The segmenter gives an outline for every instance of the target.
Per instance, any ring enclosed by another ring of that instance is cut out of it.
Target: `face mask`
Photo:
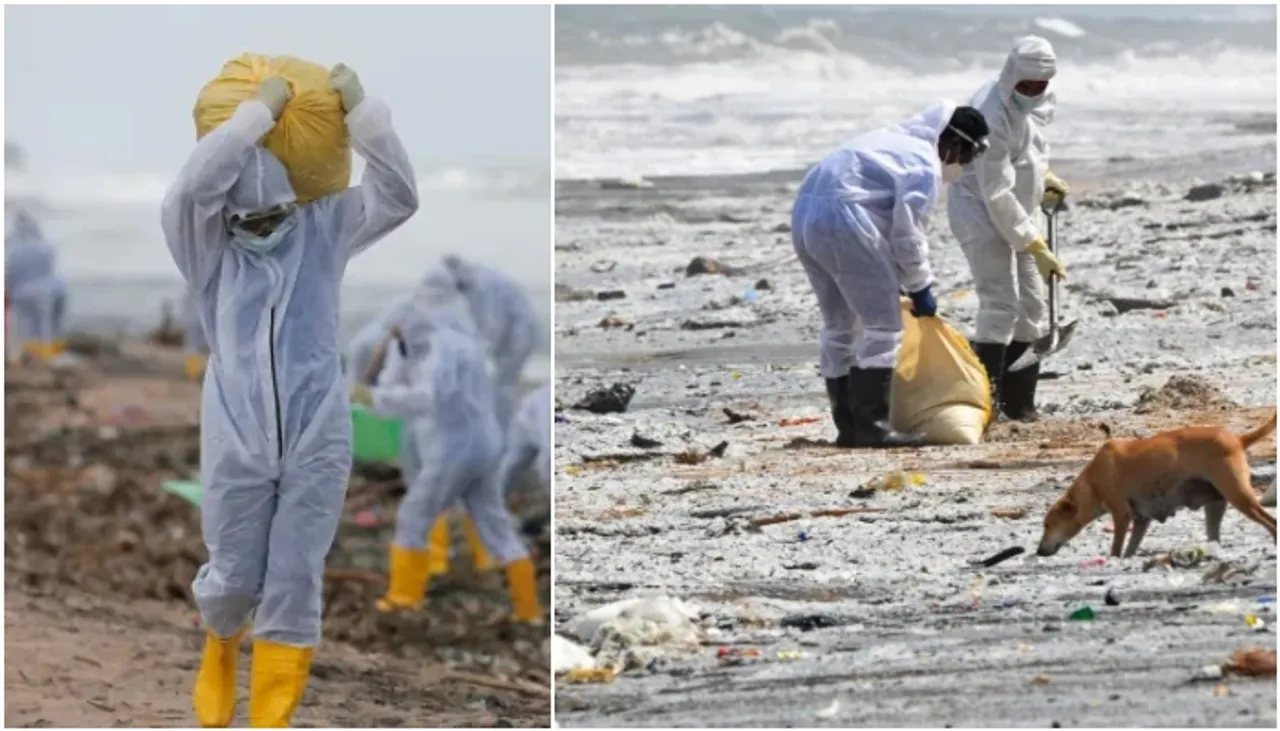
[[[1028,112],[1041,106],[1046,98],[1044,94],[1033,97],[1024,95],[1015,91],[1013,94],[1013,102],[1021,111]]]
[[[267,236],[254,236],[242,231],[233,231],[232,236],[235,242],[246,249],[257,253],[264,254],[273,250],[282,242],[283,238],[295,228],[297,223],[296,217],[291,215],[283,221]]]
[[[942,166],[942,179],[944,183],[951,184],[959,181],[963,175],[964,167],[961,165],[953,163]]]

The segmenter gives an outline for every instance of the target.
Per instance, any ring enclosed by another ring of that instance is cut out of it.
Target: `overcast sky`
[[[5,138],[23,147],[32,169],[175,172],[194,143],[193,103],[201,87],[215,76],[224,62],[244,51],[294,55],[329,66],[343,61],[358,72],[368,93],[384,98],[391,105],[397,129],[416,163],[536,163],[549,161],[551,132],[550,8],[545,7],[307,6],[7,6],[5,12]]]

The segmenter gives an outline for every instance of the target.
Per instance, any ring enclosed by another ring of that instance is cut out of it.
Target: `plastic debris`
[[[1245,624],[1255,631],[1264,631],[1267,627],[1265,622],[1254,614],[1247,614],[1245,617]]]
[[[551,640],[552,672],[557,675],[573,671],[592,670],[597,669],[594,659],[586,648],[555,633]]]
[[[784,661],[791,661],[800,659],[804,657],[804,653],[797,650],[783,650],[777,652],[776,655],[777,659]]]
[[[1017,646],[1018,651],[1025,653],[1029,653],[1034,651],[1034,646],[1026,643],[1022,643]]]
[[[1094,610],[1089,605],[1073,611],[1068,617],[1068,620],[1075,621],[1087,621],[1095,619],[1096,615]]]
[[[804,417],[790,417],[782,419],[778,422],[779,426],[784,427],[795,426],[816,423],[820,421],[822,417],[814,416],[806,416]]]
[[[1108,606],[1120,606],[1120,601],[1115,593],[1114,587],[1108,587],[1104,597],[1104,603]]]
[[[1223,678],[1224,674],[1222,666],[1218,665],[1206,665],[1196,671],[1192,677],[1190,682],[1198,682],[1217,681]]]
[[[1049,677],[1045,675],[1036,675],[1030,681],[1032,685],[1048,685],[1050,681]]]
[[[1276,599],[1275,595],[1265,595],[1258,598],[1257,602],[1261,605],[1267,605],[1274,604]]]
[[[353,520],[356,526],[363,528],[373,528],[378,526],[381,522],[377,514],[370,510],[365,510],[358,513]]]
[[[1213,695],[1216,697],[1223,697],[1229,694],[1229,688],[1224,684],[1221,683],[1214,687]]]
[[[1025,552],[1024,547],[1016,546],[1004,550],[988,558],[979,560],[974,563],[985,568],[989,568]]]
[[[567,671],[557,681],[569,684],[600,684],[609,683],[616,679],[617,673],[611,668],[578,668]]]
[[[1026,516],[1027,512],[1025,508],[1001,508],[991,510],[991,515],[994,517],[1013,520],[1017,520]]]
[[[827,720],[835,718],[840,713],[840,704],[838,700],[833,700],[829,705],[815,712],[815,716],[819,719]]]
[[[1080,568],[1088,568],[1104,566],[1107,561],[1107,557],[1096,557],[1087,559],[1080,562]]]

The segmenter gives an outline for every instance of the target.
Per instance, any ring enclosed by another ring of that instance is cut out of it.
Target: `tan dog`
[[[1220,527],[1227,503],[1267,529],[1274,541],[1276,537],[1276,519],[1263,508],[1252,488],[1246,448],[1276,431],[1277,419],[1275,411],[1267,423],[1242,436],[1216,427],[1185,427],[1141,439],[1109,439],[1046,514],[1043,534],[1036,554],[1050,557],[1089,523],[1109,511],[1115,526],[1110,556],[1119,557],[1131,522],[1134,529],[1124,556],[1134,556],[1152,520],[1163,522],[1182,508],[1204,509],[1208,541],[1219,542]]]

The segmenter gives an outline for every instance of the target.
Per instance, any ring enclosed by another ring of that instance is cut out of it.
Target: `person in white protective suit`
[[[979,111],[944,101],[894,127],[877,130],[850,140],[815,166],[804,179],[792,211],[793,246],[816,294],[822,318],[820,364],[840,447],[906,446],[920,443],[918,436],[896,432],[888,425],[890,385],[902,336],[900,293],[909,293],[916,318],[936,315],[925,225],[945,180],[955,178],[961,167],[983,153],[987,126]]]
[[[66,282],[57,274],[57,253],[29,213],[20,209],[15,215],[11,231],[5,240],[5,296],[9,301],[14,322],[14,335],[24,353],[46,363],[55,359],[65,348],[63,331],[67,296]]]
[[[495,467],[502,454],[503,435],[496,418],[494,385],[486,366],[483,344],[473,335],[432,321],[430,317],[419,315],[401,319],[396,347],[404,356],[388,364],[376,389],[357,387],[355,397],[378,412],[402,418],[418,443],[423,465],[399,506],[394,540],[389,550],[390,577],[388,590],[377,606],[382,611],[416,610],[423,605],[430,574],[427,536],[447,507],[460,500],[471,515],[482,541],[505,568],[516,620],[537,623],[544,616],[537,592],[536,570],[507,509]]]
[[[210,347],[201,411],[202,532],[209,556],[191,587],[208,634],[194,691],[194,708],[202,726],[228,726],[236,704],[236,669],[241,638],[252,616],[254,638],[248,713],[251,726],[287,726],[307,684],[312,654],[320,638],[324,562],[338,527],[353,457],[348,394],[341,371],[338,332],[340,283],[349,260],[407,221],[419,207],[415,178],[405,150],[393,130],[388,106],[365,95],[355,72],[340,64],[331,70],[330,87],[339,94],[354,149],[368,162],[360,185],[300,206],[281,162],[257,143],[271,129],[293,94],[285,78],[269,78],[261,84],[256,99],[242,103],[230,119],[200,140],[163,201],[162,225],[171,254],[189,287],[201,293],[200,316]]]
[[[949,194],[948,221],[971,268],[979,304],[972,346],[987,370],[996,404],[1007,417],[1031,422],[1037,418],[1035,397],[1039,363],[1013,373],[1006,370],[1046,331],[1046,283],[1051,276],[1065,277],[1065,267],[1047,246],[1041,231],[1041,205],[1058,202],[1068,193],[1068,186],[1048,169],[1048,141],[1044,128],[1053,120],[1054,95],[1047,87],[1057,72],[1053,47],[1043,38],[1029,36],[1017,40],[997,80],[984,85],[973,97],[972,104],[981,111],[990,124],[989,152],[968,166]]]
[[[360,374],[352,383],[362,385],[382,384],[388,373],[396,373],[400,367],[395,361],[404,357],[396,345],[404,328],[447,327],[473,338],[480,338],[465,301],[456,290],[451,276],[436,267],[426,275],[416,290],[395,300],[352,341],[348,364]],[[442,515],[432,527],[427,548],[429,572],[431,576],[448,573],[451,548],[448,516]],[[399,463],[406,487],[414,482],[422,469],[422,456],[418,440],[411,428],[402,428]],[[494,564],[470,516],[465,510],[460,511],[464,535],[470,548],[473,569],[480,572],[491,570]],[[377,341],[369,345],[369,341],[376,337]]]
[[[201,300],[198,293],[188,288],[184,295],[183,304],[184,346],[184,370],[188,379],[197,380],[203,376],[208,358],[208,343],[200,317]]]
[[[457,289],[466,297],[477,325],[488,343],[490,357],[494,363],[496,384],[498,389],[497,410],[500,423],[506,424],[513,414],[518,403],[519,381],[526,363],[541,337],[540,327],[531,302],[521,287],[509,277],[494,269],[466,261],[457,256],[451,255],[444,258],[444,268],[454,276]]]
[[[514,491],[522,472],[535,464],[541,490],[549,492],[551,481],[550,431],[551,427],[551,388],[549,383],[525,396],[517,413],[508,425],[504,452],[498,471],[499,484],[503,486],[504,494],[510,496]]]

